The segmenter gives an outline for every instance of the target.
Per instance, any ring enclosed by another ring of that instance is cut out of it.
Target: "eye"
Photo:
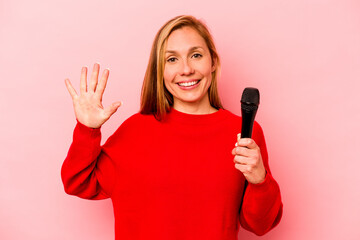
[[[201,58],[203,56],[201,54],[197,53],[196,53],[192,56],[195,58]]]
[[[175,57],[171,57],[166,60],[166,61],[171,63],[176,61],[176,58]]]

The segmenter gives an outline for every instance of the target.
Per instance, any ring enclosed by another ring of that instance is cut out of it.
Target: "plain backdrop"
[[[98,1],[90,0],[0,0],[0,188],[0,240],[76,240],[80,239],[95,240],[114,239],[114,220],[111,200],[95,201],[84,200],[65,194],[60,177],[60,169],[72,140],[72,131],[76,123],[70,98],[63,80],[68,77],[79,90],[80,67],[87,65],[91,68],[95,62],[100,62],[101,69],[110,68],[110,76],[104,99],[104,106],[120,99],[125,103],[102,128],[103,143],[125,119],[139,110],[140,92],[152,42],[157,30],[169,19],[182,14],[191,14],[203,20],[211,30],[221,58],[222,72],[219,89],[225,108],[239,115],[241,93],[245,87],[257,87],[261,94],[261,101],[256,120],[262,125],[267,141],[272,173],[280,185],[284,206],[284,215],[279,226],[261,238],[240,228],[239,239],[295,240],[314,239],[341,240],[360,240],[360,158],[360,123],[360,2],[356,0],[280,0],[234,1],[184,0],[180,1],[148,0],[121,1],[109,0]]]

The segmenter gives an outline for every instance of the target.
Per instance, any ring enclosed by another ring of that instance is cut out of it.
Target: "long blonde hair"
[[[183,27],[188,26],[196,30],[204,39],[211,54],[212,64],[217,66],[212,73],[212,80],[208,92],[210,104],[213,107],[217,109],[223,108],[219,96],[217,88],[217,78],[220,71],[220,60],[216,50],[212,36],[204,23],[192,16],[186,15],[181,15],[170,20],[162,26],[156,35],[152,47],[148,64],[143,83],[141,97],[141,106],[140,113],[145,114],[153,114],[159,120],[163,119],[164,115],[168,112],[173,104],[173,96],[166,88],[164,84],[165,51],[166,42],[170,34],[174,31]]]

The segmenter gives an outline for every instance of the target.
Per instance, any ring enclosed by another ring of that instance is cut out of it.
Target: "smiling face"
[[[186,26],[172,32],[169,37],[165,49],[164,83],[167,90],[172,94],[174,102],[173,107],[177,110],[187,113],[209,113],[214,111],[209,102],[208,92],[212,79],[212,73],[215,69],[215,64],[213,64],[210,52],[204,39],[200,36],[198,32],[192,28]]]

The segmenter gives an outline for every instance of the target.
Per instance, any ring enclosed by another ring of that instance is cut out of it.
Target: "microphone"
[[[249,87],[244,89],[241,100],[242,125],[241,134],[241,138],[251,138],[252,134],[254,120],[256,115],[260,99],[259,89]],[[245,178],[244,187],[240,209],[242,209],[242,206],[244,197],[248,183]]]
[[[260,100],[260,96],[259,91],[257,88],[253,88],[249,87],[244,89],[241,100],[242,125],[241,134],[241,138],[251,138],[252,134],[254,120],[255,118]]]

